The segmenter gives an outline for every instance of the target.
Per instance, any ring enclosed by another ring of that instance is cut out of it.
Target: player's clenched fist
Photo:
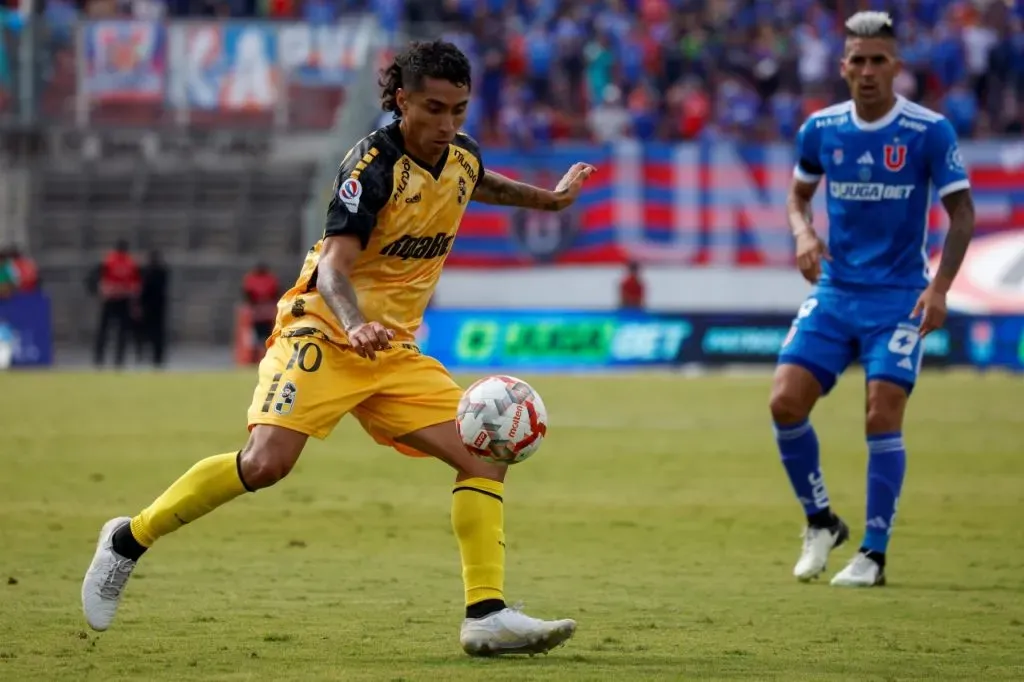
[[[800,234],[796,239],[796,258],[798,267],[801,273],[810,284],[817,284],[821,274],[821,259],[831,260],[827,246],[814,231],[807,231]]]
[[[394,331],[385,327],[378,322],[372,321],[357,325],[346,332],[350,343],[360,356],[367,357],[372,360],[376,358],[376,350],[389,350],[391,340],[395,335]]]

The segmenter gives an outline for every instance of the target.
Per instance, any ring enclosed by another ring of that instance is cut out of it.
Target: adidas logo
[[[882,516],[877,516],[870,519],[866,522],[866,526],[869,528],[884,530],[890,526]]]
[[[909,371],[914,371],[915,367],[911,359],[909,358],[904,358],[897,363],[899,368],[905,369]]]
[[[869,151],[867,151],[857,159],[857,163],[864,165],[873,165],[874,163],[873,157]]]

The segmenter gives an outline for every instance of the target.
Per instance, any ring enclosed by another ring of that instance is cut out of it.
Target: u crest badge
[[[907,147],[901,144],[899,145],[884,145],[884,162],[885,168],[891,172],[897,172],[905,166],[907,153]]]

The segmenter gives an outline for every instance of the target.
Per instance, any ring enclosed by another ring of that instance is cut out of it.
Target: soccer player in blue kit
[[[820,397],[827,394],[850,363],[859,359],[866,373],[866,434],[868,453],[866,528],[858,553],[830,582],[837,586],[867,587],[885,584],[886,553],[907,465],[902,430],[904,411],[921,367],[923,336],[945,324],[946,295],[962,263],[974,230],[974,210],[969,182],[951,124],[939,114],[894,94],[893,81],[901,68],[892,20],[885,12],[859,12],[846,21],[846,42],[840,70],[851,91],[852,100],[813,113],[797,133],[798,159],[787,204],[800,272],[816,287],[800,307],[779,356],[770,402],[776,438],[783,464],[808,520],[802,550],[793,575],[807,582],[824,572],[830,552],[848,539],[849,527],[832,510],[819,462],[819,444],[808,415]],[[926,252],[927,220],[933,187],[949,215],[950,224],[937,273],[930,279]],[[810,202],[822,177],[827,191],[828,243],[819,238],[811,224]]]

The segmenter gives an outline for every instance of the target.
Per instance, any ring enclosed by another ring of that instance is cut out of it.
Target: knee
[[[774,422],[778,424],[794,424],[808,418],[810,410],[806,403],[798,393],[786,390],[784,386],[777,385],[773,388],[769,402],[769,408]]]
[[[297,461],[297,455],[289,452],[285,448],[275,447],[273,441],[267,441],[255,443],[251,440],[242,451],[240,458],[240,476],[247,487],[254,490],[270,487],[288,475]]]
[[[869,386],[866,414],[866,434],[876,434],[896,432],[901,431],[906,402],[906,394],[901,388],[894,386],[887,386],[881,387]]]
[[[870,435],[897,432],[902,429],[902,411],[898,405],[887,404],[883,401],[871,401],[868,406],[866,416],[866,433]]]

